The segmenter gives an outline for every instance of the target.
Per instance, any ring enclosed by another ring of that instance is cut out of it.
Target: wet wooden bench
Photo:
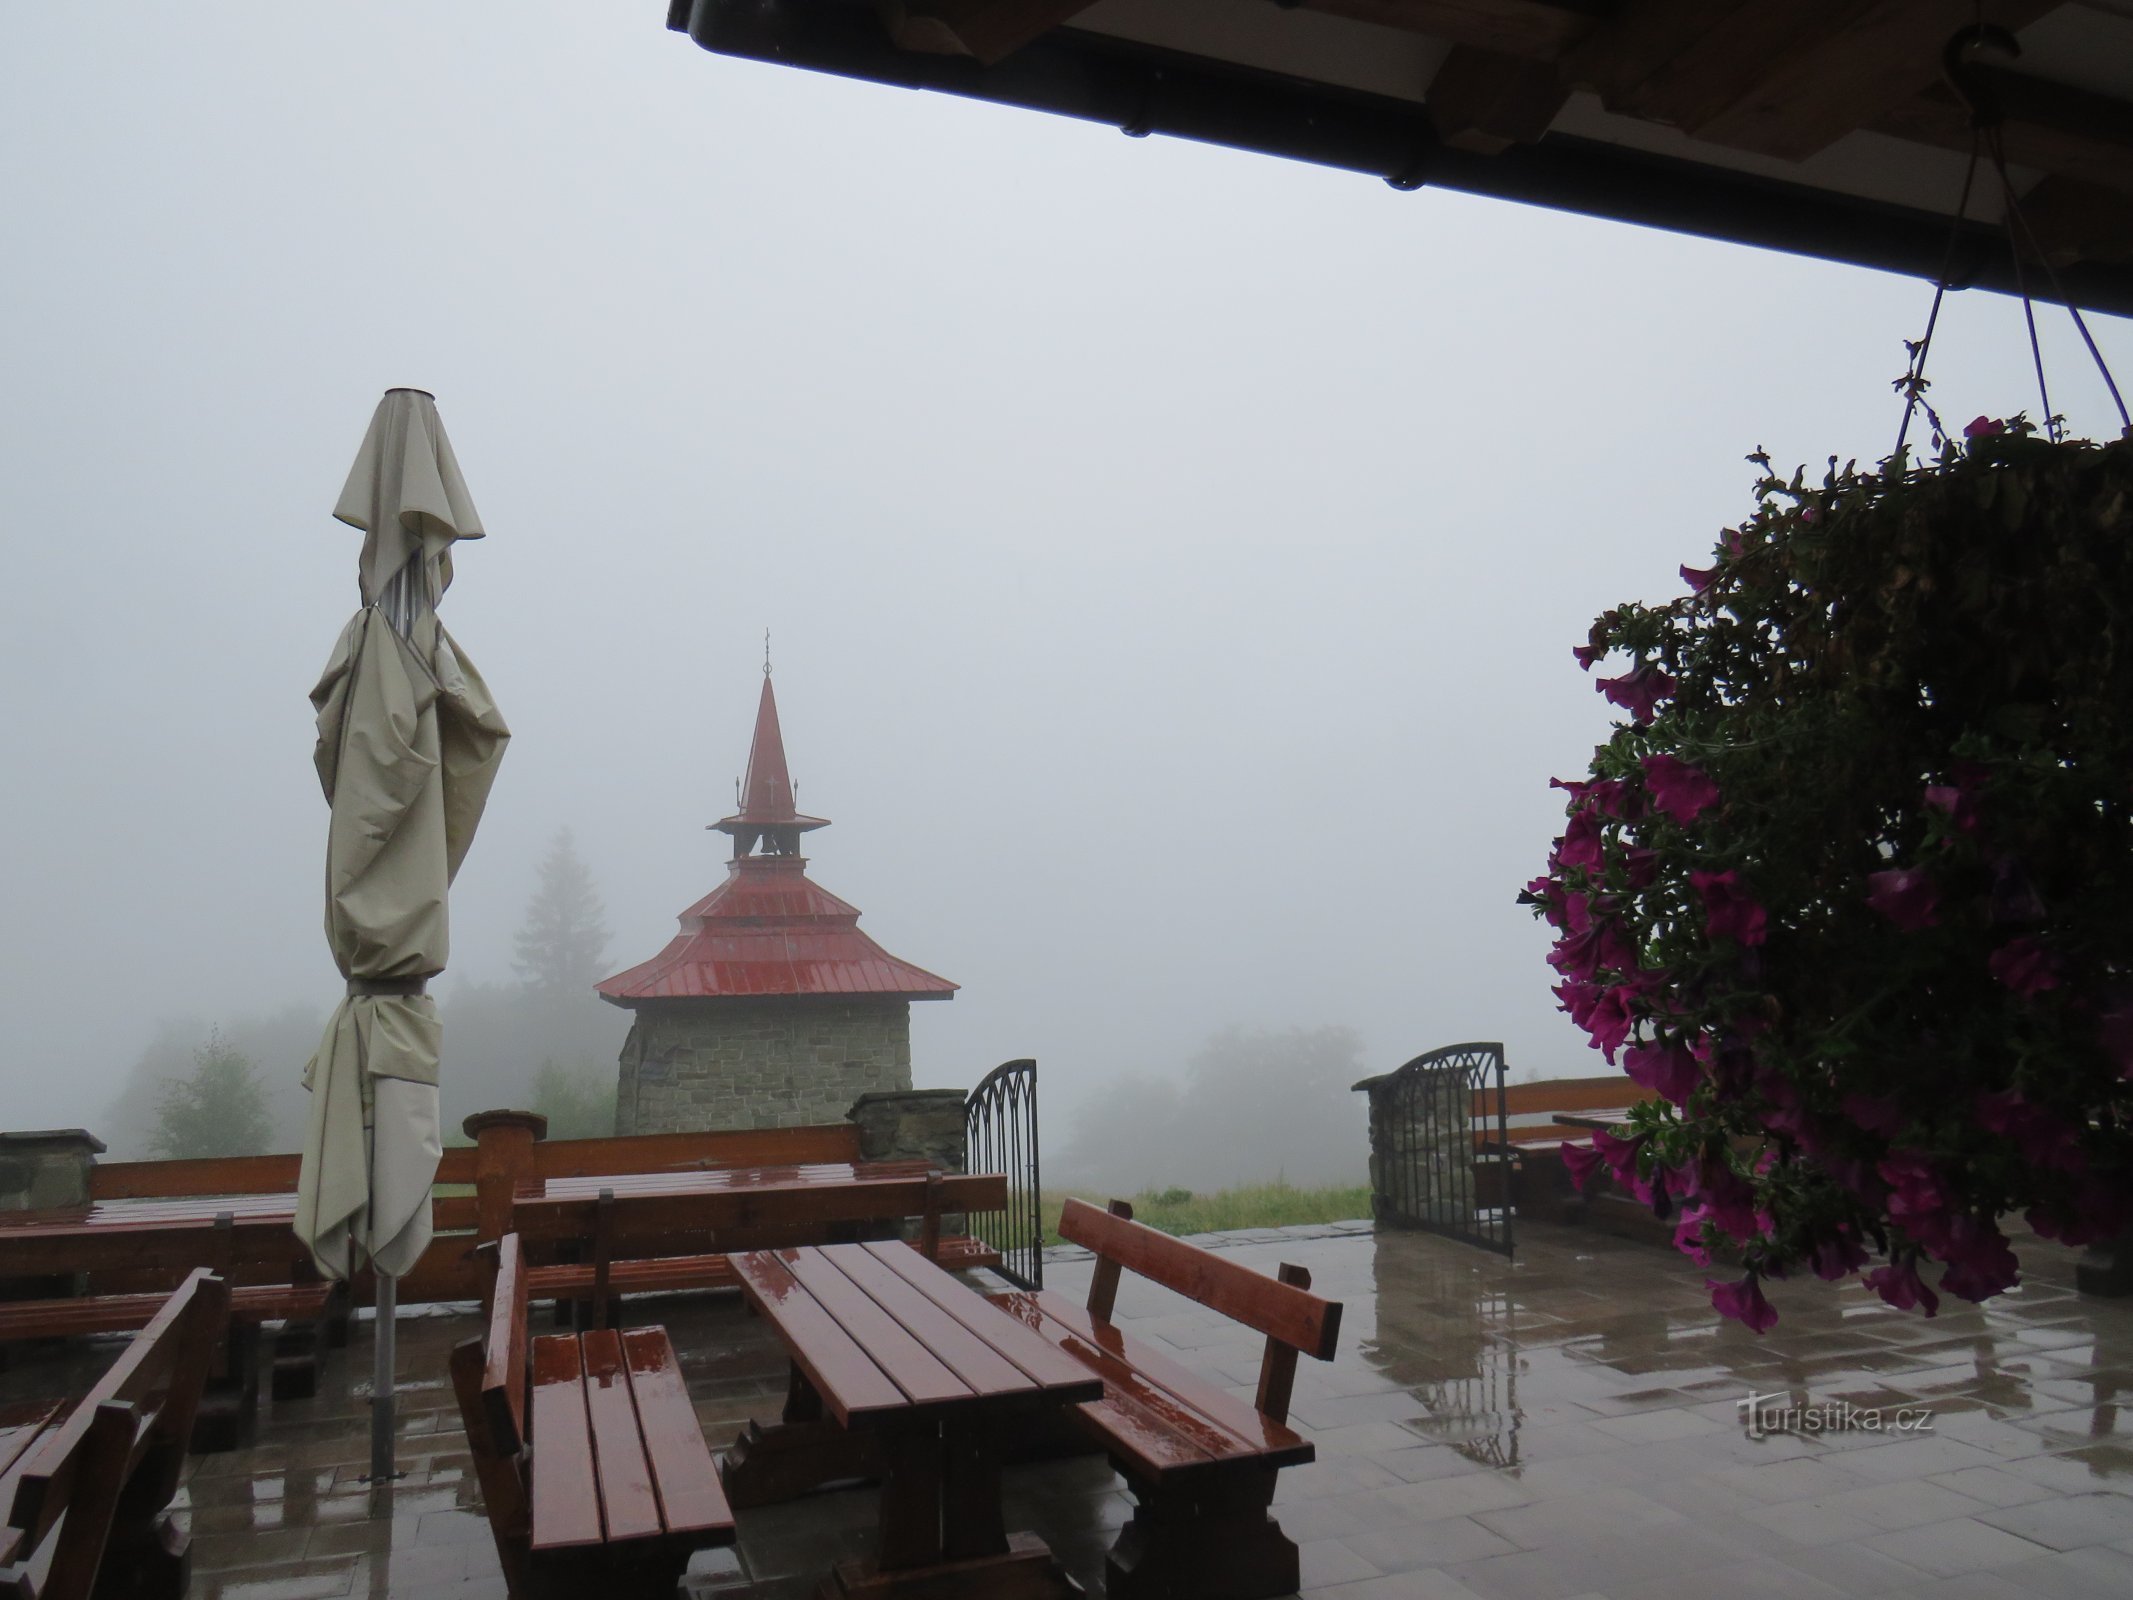
[[[1297,1357],[1332,1358],[1343,1307],[1310,1294],[1307,1270],[1283,1264],[1276,1279],[1132,1221],[1130,1204],[1114,1200],[1108,1212],[1069,1198],[1060,1219],[1060,1237],[1090,1249],[1098,1258],[1086,1307],[1049,1292],[1000,1294],[991,1298],[1103,1377],[1106,1395],[1073,1411],[1074,1423],[1123,1473],[1138,1503],[1108,1557],[1106,1592],[1117,1600],[1190,1594],[1244,1600],[1291,1594],[1299,1585],[1298,1551],[1269,1513],[1279,1469],[1315,1459],[1314,1446],[1286,1425]],[[1121,1274],[1128,1269],[1267,1336],[1255,1402],[1247,1403],[1116,1328],[1110,1321]]]
[[[734,1542],[733,1517],[664,1328],[650,1327],[530,1337],[527,1322],[530,1281],[517,1235],[508,1233],[495,1248],[497,1265],[485,1337],[463,1341],[452,1353],[450,1367],[490,1526],[511,1593],[519,1597],[656,1595],[669,1600],[693,1551]]]
[[[101,1591],[146,1600],[178,1600],[189,1580],[189,1534],[173,1525],[167,1509],[180,1483],[194,1418],[217,1339],[228,1320],[228,1289],[225,1280],[201,1268],[160,1306],[102,1378],[75,1403],[32,1407],[0,1422],[0,1597],[25,1600],[87,1600],[105,1574]]]

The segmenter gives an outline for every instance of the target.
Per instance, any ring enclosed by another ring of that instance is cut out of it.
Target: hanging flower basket
[[[2037,1234],[2075,1245],[2115,1235],[2133,1219],[2133,444],[2048,443],[2028,423],[1978,420],[1927,465],[1836,466],[1817,484],[1774,477],[1761,454],[1756,514],[1724,535],[1709,568],[1682,568],[1690,592],[1670,604],[1609,610],[1576,654],[1625,717],[1576,783],[1547,872],[1522,897],[1556,928],[1557,997],[1598,1049],[1654,1095],[1625,1136],[1565,1149],[1580,1182],[1602,1164],[1677,1226],[1676,1244],[1700,1261],[1737,1253],[1745,1274],[1713,1283],[1714,1306],[1760,1330],[1776,1320],[1760,1282],[1804,1266],[1828,1280],[1861,1271],[1886,1301],[1933,1314],[1941,1292],[1979,1301],[2017,1282],[2017,1261],[1999,1219],[2020,1210]]]

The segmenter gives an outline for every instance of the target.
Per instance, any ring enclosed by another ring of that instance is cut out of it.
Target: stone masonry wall
[[[621,1134],[839,1124],[860,1095],[911,1088],[908,1003],[901,1000],[778,998],[652,1003],[640,1006],[621,1054],[617,1130]]]

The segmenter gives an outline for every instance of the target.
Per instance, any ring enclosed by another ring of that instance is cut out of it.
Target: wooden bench
[[[462,1342],[451,1354],[452,1378],[492,1532],[510,1590],[516,1597],[657,1595],[670,1600],[693,1551],[734,1542],[733,1517],[664,1328],[653,1327],[530,1337],[527,1324],[529,1280],[518,1237],[508,1233],[498,1244],[486,1336]]]
[[[174,1525],[167,1510],[182,1475],[189,1437],[216,1340],[229,1319],[226,1282],[202,1268],[163,1303],[109,1370],[71,1409],[48,1408],[0,1429],[0,1596],[30,1600],[86,1600],[94,1592],[153,1600],[178,1600],[189,1580],[189,1536]]]
[[[1137,1503],[1107,1560],[1107,1593],[1116,1600],[1193,1595],[1245,1600],[1291,1594],[1300,1582],[1297,1548],[1269,1514],[1279,1468],[1313,1460],[1314,1446],[1286,1425],[1297,1356],[1332,1359],[1342,1306],[1310,1294],[1307,1270],[1284,1264],[1275,1279],[1134,1222],[1129,1204],[1113,1200],[1109,1212],[1069,1198],[1058,1229],[1062,1238],[1092,1250],[1098,1258],[1086,1308],[1050,1292],[1001,1294],[991,1298],[1104,1378],[1105,1398],[1075,1408],[1074,1423],[1125,1475]],[[1122,1270],[1127,1269],[1267,1335],[1256,1400],[1249,1404],[1115,1328],[1110,1320]]]

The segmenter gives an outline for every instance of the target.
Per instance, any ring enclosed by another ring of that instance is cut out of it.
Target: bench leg
[[[1108,1556],[1106,1592],[1113,1600],[1263,1600],[1295,1593],[1300,1581],[1298,1550],[1270,1515],[1276,1468],[1238,1469],[1196,1490],[1174,1490],[1129,1480],[1137,1506]]]
[[[221,1369],[208,1378],[195,1418],[190,1448],[196,1453],[211,1453],[239,1448],[254,1439],[258,1413],[262,1340],[258,1323],[231,1323],[225,1336]]]

